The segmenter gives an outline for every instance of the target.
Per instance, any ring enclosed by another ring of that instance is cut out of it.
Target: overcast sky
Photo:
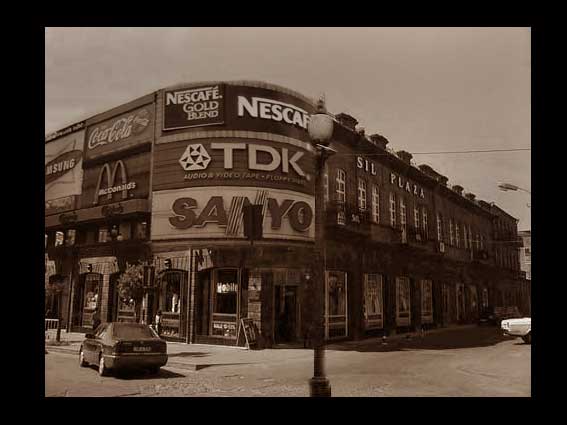
[[[46,100],[45,129],[48,133],[172,84],[206,80],[261,80],[285,86],[314,98],[324,92],[331,113],[345,112],[357,118],[368,134],[380,133],[390,141],[389,148],[417,153],[425,152],[531,148],[531,52],[529,28],[46,28]],[[495,202],[519,220],[519,230],[531,229],[530,200],[526,192],[503,192],[497,189],[498,182],[503,181],[531,190],[531,151],[461,154],[413,155],[417,164],[426,163],[449,178],[449,185],[459,184],[482,199]]]

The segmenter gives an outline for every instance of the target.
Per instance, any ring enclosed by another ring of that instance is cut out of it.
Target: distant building
[[[526,279],[531,280],[531,230],[517,232],[522,241],[522,245],[520,248],[520,260],[521,270],[525,271],[526,275]]]

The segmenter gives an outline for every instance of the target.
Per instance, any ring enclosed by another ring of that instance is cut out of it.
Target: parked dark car
[[[166,342],[160,338],[148,325],[134,323],[110,322],[99,326],[94,334],[86,334],[79,352],[80,367],[84,367],[90,364],[98,365],[99,375],[104,376],[108,374],[109,370],[124,369],[147,369],[154,373],[158,373],[160,368],[166,364],[168,359]]]

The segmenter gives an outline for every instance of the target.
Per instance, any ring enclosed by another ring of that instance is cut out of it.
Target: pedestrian
[[[155,326],[158,336],[161,336],[161,323],[162,311],[160,310],[158,310],[155,317]]]
[[[96,331],[101,322],[100,316],[97,308],[96,307],[93,313],[93,321],[92,319],[93,327],[93,331]]]

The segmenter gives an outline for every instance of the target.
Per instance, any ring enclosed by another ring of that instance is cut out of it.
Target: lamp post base
[[[310,397],[331,397],[331,390],[330,383],[328,379],[324,377],[314,377],[309,380],[310,390]]]

